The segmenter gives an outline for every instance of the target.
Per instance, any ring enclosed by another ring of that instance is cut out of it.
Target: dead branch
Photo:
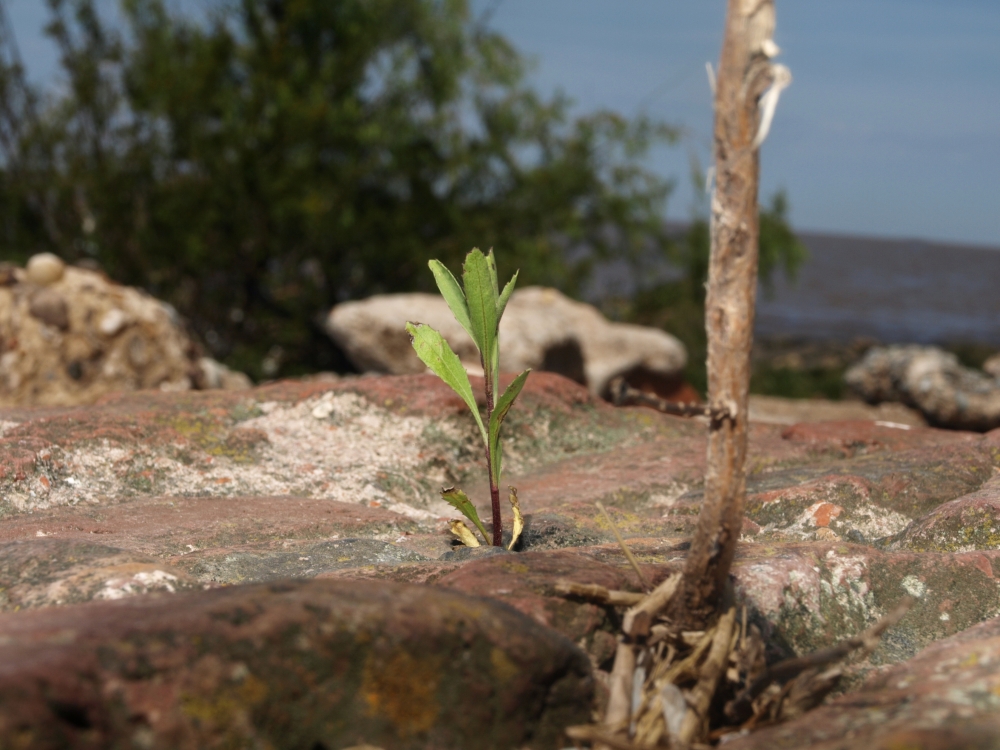
[[[612,733],[620,731],[628,727],[631,718],[632,688],[636,657],[635,648],[631,643],[620,641],[617,647],[613,668],[610,677],[610,694],[609,701],[606,711],[604,725],[606,730]]]
[[[895,609],[859,635],[850,637],[831,647],[804,656],[787,659],[768,667],[761,675],[754,680],[732,701],[725,708],[726,719],[734,724],[740,724],[748,719],[752,712],[753,700],[773,683],[782,683],[790,680],[806,670],[819,668],[842,660],[858,649],[870,651],[876,647],[883,633],[898,622],[913,605],[913,598],[906,597]]]
[[[763,124],[758,101],[776,77],[770,58],[778,52],[773,40],[774,0],[729,0],[716,88],[714,142],[716,178],[711,207],[711,252],[706,307],[706,328],[708,336],[708,406],[710,417],[704,502],[685,567],[682,593],[671,602],[670,614],[677,623],[696,626],[708,620],[721,600],[741,530],[745,495],[745,467],[751,346],[757,283],[758,234],[759,133]]]
[[[689,417],[694,416],[707,416],[713,419],[721,419],[728,415],[727,411],[715,409],[704,404],[670,401],[634,388],[628,385],[624,379],[620,377],[614,379],[609,385],[613,403],[617,406],[638,405],[650,407],[667,414]]]
[[[707,733],[708,719],[708,710],[717,688],[720,678],[725,670],[732,647],[734,638],[738,636],[733,627],[736,616],[736,608],[732,608],[721,617],[717,626],[709,653],[701,668],[698,681],[687,700],[689,709],[682,723],[679,738],[682,743],[689,743]]]
[[[675,574],[668,577],[624,615],[623,630],[631,638],[648,636],[654,618],[664,610],[676,592],[681,582],[681,574]]]
[[[602,503],[597,500],[596,505],[609,525],[612,532],[630,564],[635,572],[643,590],[648,592],[650,587],[643,574],[636,559],[630,549],[626,544],[610,515]]]
[[[557,595],[570,598],[576,598],[602,605],[633,607],[647,598],[646,594],[614,590],[610,590],[605,587],[595,584],[583,584],[561,580],[555,583],[554,588]]]

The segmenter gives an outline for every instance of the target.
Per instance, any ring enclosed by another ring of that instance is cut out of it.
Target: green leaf
[[[495,296],[499,294],[498,277],[494,253],[492,247],[486,256],[488,266],[490,273],[493,288]]]
[[[502,453],[500,445],[500,434],[502,423],[518,395],[522,389],[531,370],[529,369],[521,373],[511,382],[495,405],[494,412],[490,415],[489,428],[489,448],[494,481],[499,484],[501,473]]]
[[[426,324],[406,323],[406,329],[411,338],[411,343],[418,356],[428,367],[460,396],[470,409],[480,429],[484,442],[488,443],[488,436],[476,403],[468,376],[460,360],[440,333]]]
[[[443,488],[441,494],[443,499],[472,521],[483,536],[488,545],[492,543],[481,521],[475,508],[467,496],[463,491],[453,487]]]
[[[470,322],[468,307],[464,293],[455,277],[448,268],[438,260],[429,260],[428,265],[434,276],[438,288],[453,314],[455,318],[469,334],[475,341]]]
[[[502,316],[510,297],[514,289],[519,272],[520,271],[516,271],[510,281],[505,286],[502,292],[499,296],[497,304],[497,314],[498,324]]]
[[[491,388],[495,367],[494,360],[495,344],[498,328],[496,313],[497,305],[497,296],[493,284],[488,260],[479,249],[473,249],[467,256],[464,266],[463,277],[464,289],[467,302],[472,333],[482,358],[484,373],[487,379],[487,392]]]

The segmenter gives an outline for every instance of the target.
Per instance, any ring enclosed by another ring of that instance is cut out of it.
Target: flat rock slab
[[[593,687],[588,659],[567,640],[499,602],[432,588],[385,583],[326,580],[228,588],[184,597],[144,597],[0,616],[0,746],[40,748],[193,748],[220,747],[341,748],[366,744],[396,748],[558,748],[565,725],[586,720]]]
[[[224,594],[218,587],[318,578],[327,583],[379,587],[415,584],[430,600],[448,590],[493,598],[528,617],[546,637],[566,637],[593,667],[608,668],[621,613],[555,595],[560,579],[637,591],[638,583],[608,525],[594,506],[600,499],[654,583],[681,567],[702,500],[706,425],[637,408],[615,409],[563,377],[535,372],[505,423],[505,481],[516,486],[526,513],[525,530],[517,552],[455,548],[447,526],[455,511],[440,499],[442,485],[458,484],[486,511],[485,457],[466,405],[434,376],[360,377],[332,381],[286,381],[242,392],[132,393],[88,407],[0,410],[0,637],[20,619],[170,601],[178,617]],[[914,657],[920,650],[1000,614],[1000,434],[946,431],[881,420],[751,425],[744,537],[733,569],[736,597],[767,636],[773,657],[802,654],[861,631],[909,594],[917,605],[868,658],[852,663],[847,687],[858,687],[871,674]],[[180,663],[203,658],[194,651],[178,651]],[[225,596],[270,589],[225,588]]]

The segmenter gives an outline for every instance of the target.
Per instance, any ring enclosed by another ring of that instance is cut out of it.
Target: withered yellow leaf
[[[479,542],[464,522],[455,518],[455,520],[450,521],[450,531],[455,536],[467,547],[477,547],[481,546]]]
[[[523,530],[524,522],[522,514],[519,505],[516,487],[509,487],[510,494],[509,500],[512,507],[513,517],[513,531],[511,541],[507,550],[512,550],[517,542]]]

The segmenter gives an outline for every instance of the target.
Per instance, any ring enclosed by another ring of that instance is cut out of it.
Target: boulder
[[[1000,381],[984,372],[962,366],[955,355],[934,347],[909,345],[873,348],[845,374],[846,383],[869,403],[900,402],[918,410],[930,424],[947,428],[984,431],[1000,427]]]
[[[140,389],[183,390],[194,388],[248,388],[249,378],[199,354],[198,348],[184,331],[174,310],[140,290],[115,284],[99,272],[65,265],[61,259],[47,252],[31,257],[25,270],[8,265],[0,271],[0,405],[66,405],[92,403],[107,393]]]
[[[593,684],[588,658],[568,640],[503,604],[450,591],[402,584],[328,580],[230,588],[192,594],[182,600],[154,597],[35,611],[27,616],[0,616],[0,746],[44,749],[118,747],[177,749],[219,747],[342,748],[366,745],[396,748],[489,749],[560,748],[565,725],[587,721]]]
[[[676,338],[658,329],[607,321],[593,306],[574,301],[552,288],[528,287],[514,291],[500,324],[501,363],[504,370],[517,372],[527,368],[555,372],[586,386],[593,393],[607,397],[610,381],[619,376],[638,387],[668,395],[678,390],[687,358],[685,348]],[[441,332],[469,371],[482,373],[478,352],[465,330],[456,322],[442,297],[423,293],[376,296],[335,306],[327,318],[326,329],[359,370],[395,374],[421,373],[426,369],[414,353],[405,330],[406,322],[424,322]]]

